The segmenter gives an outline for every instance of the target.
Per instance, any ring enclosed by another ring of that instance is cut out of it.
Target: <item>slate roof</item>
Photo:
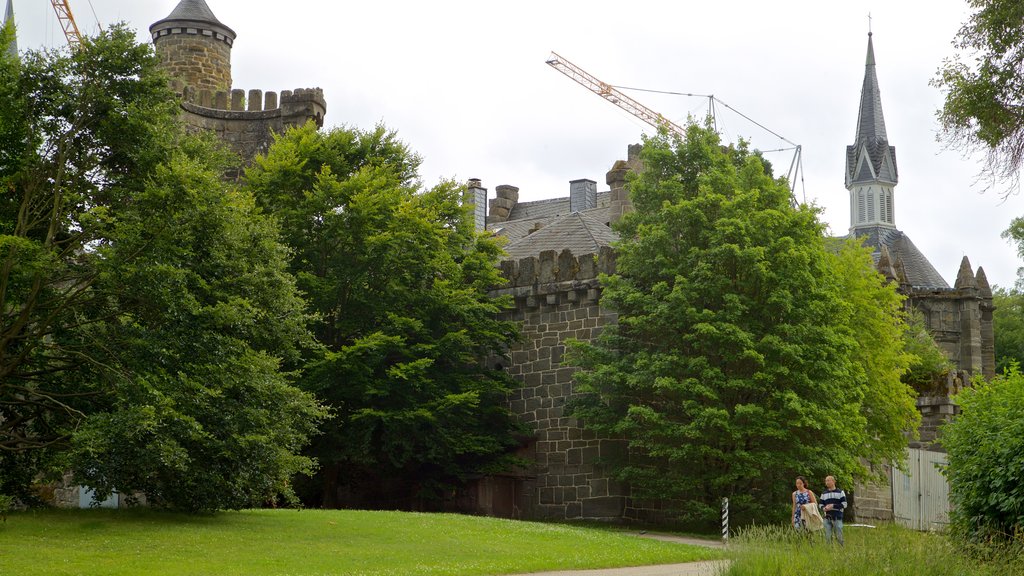
[[[570,214],[570,197],[564,197],[548,199],[528,202],[518,202],[511,210],[508,218],[509,222],[526,219],[534,220],[550,218]],[[606,208],[610,201],[610,191],[597,192],[596,203],[598,208]]]
[[[7,0],[4,19],[4,23],[14,20],[14,12],[12,0]],[[7,50],[10,55],[16,58],[18,54],[17,37],[15,32],[15,35],[12,39],[11,43],[8,45]]]
[[[865,237],[864,244],[875,248],[873,255],[876,265],[881,254],[881,245],[886,246],[889,252],[893,262],[902,262],[907,282],[915,288],[942,289],[950,289],[949,285],[937,271],[930,262],[913,243],[908,236],[901,231],[887,227],[876,226],[859,228],[854,230],[855,237]]]
[[[867,182],[877,178],[894,183],[898,180],[895,158],[895,148],[888,144],[877,76],[871,33],[869,33],[864,80],[862,87],[855,140],[854,144],[847,147],[847,182]],[[862,151],[866,153],[874,170],[875,175],[860,164],[859,159]],[[888,150],[893,166],[885,166],[883,162]]]
[[[602,246],[610,246],[618,237],[599,215],[607,216],[607,210],[598,208],[583,212],[576,212],[555,218],[537,231],[526,234],[508,244],[505,248],[507,258],[514,259],[535,256],[546,250],[554,250],[560,252],[565,249],[571,250],[574,255],[597,253]],[[531,225],[534,221],[529,221]]]
[[[235,35],[234,31],[219,21],[207,4],[204,0],[181,0],[171,13],[165,18],[154,23],[150,28],[151,31],[157,28],[162,28],[161,25],[176,21],[186,21],[206,23],[218,27],[222,28],[228,32],[234,37]]]

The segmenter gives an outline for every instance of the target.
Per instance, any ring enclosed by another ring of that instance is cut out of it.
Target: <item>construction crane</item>
[[[666,127],[669,131],[684,135],[684,129],[610,85],[600,80],[553,51],[546,63],[591,91],[640,119],[657,128]]]
[[[617,88],[600,80],[553,51],[546,63],[576,82],[634,116],[656,128],[664,127],[671,132],[685,137],[685,129],[630,97]],[[795,194],[796,180],[798,175],[802,178],[802,148],[743,114],[712,95],[706,96],[709,100],[709,113],[713,118],[715,101],[792,146],[792,148],[765,151],[770,152],[795,151],[787,177],[790,184],[790,191]],[[676,95],[698,96],[694,94],[685,94],[670,92],[661,92]],[[653,90],[646,90],[650,92],[660,92]],[[791,201],[796,202],[795,196]]]
[[[50,0],[55,11],[69,46],[74,49],[80,46],[82,41],[82,37],[70,7],[68,0]]]

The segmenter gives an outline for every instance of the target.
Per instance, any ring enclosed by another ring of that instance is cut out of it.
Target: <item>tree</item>
[[[316,499],[322,506],[430,507],[472,475],[507,465],[515,428],[504,400],[512,382],[504,372],[487,368],[481,360],[502,351],[517,335],[513,324],[495,319],[508,302],[487,296],[489,290],[500,283],[496,263],[501,251],[494,238],[477,234],[461,202],[462,188],[448,181],[426,190],[417,181],[418,157],[382,126],[368,132],[339,128],[323,133],[308,125],[285,134],[246,172],[245,180],[264,210],[277,216],[292,252],[291,268],[318,317],[312,329],[324,350],[308,357],[301,385],[331,406],[333,416],[311,451],[324,464]]]
[[[992,181],[1007,180],[1015,184],[1019,181],[1019,170],[1024,160],[1024,78],[1020,75],[1024,65],[1024,6],[1014,0],[967,0],[975,11],[957,35],[953,45],[972,54],[973,61],[970,65],[958,59],[946,60],[932,83],[945,91],[945,102],[938,115],[942,124],[945,139],[953,145],[969,151],[982,150],[987,157],[982,175]]]
[[[298,454],[323,414],[313,397],[291,386],[279,364],[297,358],[308,339],[303,303],[286,268],[286,249],[277,241],[278,229],[245,192],[227,189],[220,176],[228,158],[210,139],[185,135],[176,121],[178,105],[149,45],[138,45],[127,28],[116,25],[71,53],[28,53],[21,62],[5,56],[0,65],[6,97],[0,104],[5,147],[0,165],[0,267],[0,310],[4,314],[0,342],[0,482],[22,484],[40,471],[72,469],[76,481],[93,486],[100,497],[114,489],[143,493],[151,504],[190,510],[250,507],[289,493],[288,479],[298,471],[311,471],[312,460]],[[33,466],[11,471],[10,464]]]
[[[1024,527],[1024,492],[1018,474],[1024,465],[1024,377],[1015,366],[988,382],[978,380],[957,394],[955,399],[962,413],[942,426],[942,444],[948,453],[948,463],[944,469],[950,488],[951,511],[950,520],[956,534],[970,541],[1016,540]]]
[[[817,479],[828,473],[847,481],[867,475],[865,466],[903,455],[904,433],[916,427],[913,391],[899,380],[910,359],[903,351],[902,300],[875,270],[867,250],[849,242],[833,252],[827,249],[815,208],[793,206],[786,182],[773,179],[761,159],[744,145],[723,147],[714,131],[690,124],[685,137],[662,135],[646,140],[642,154],[644,170],[629,183],[635,211],[619,221],[617,273],[603,278],[602,304],[618,312],[618,323],[591,344],[575,344],[571,358],[583,368],[577,375],[579,397],[572,413],[597,433],[628,440],[628,459],[612,464],[616,475],[630,484],[634,496],[669,503],[683,520],[714,522],[721,497],[729,497],[732,513],[742,519],[780,516],[798,473]]]
[[[902,380],[913,388],[920,395],[945,395],[946,383],[946,377],[953,368],[952,364],[927,330],[923,314],[916,309],[907,314],[906,328],[904,334],[904,351],[911,356],[911,362],[907,372],[903,375]]]
[[[993,293],[993,302],[995,309],[993,316],[994,339],[996,362],[996,373],[1002,373],[1013,365],[1019,366],[1024,365],[1024,295],[1019,288],[1008,289],[997,286]]]

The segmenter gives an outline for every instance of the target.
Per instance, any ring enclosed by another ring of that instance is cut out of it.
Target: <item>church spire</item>
[[[14,21],[14,17],[13,0],[7,0],[4,20],[4,24],[10,23],[13,27]],[[16,32],[6,49],[10,55],[16,58],[18,53]]]
[[[879,87],[876,73],[876,69],[872,38],[872,33],[869,32],[865,70],[865,74],[863,82],[855,141],[859,142],[875,140],[887,140],[884,118],[882,110]]]
[[[854,144],[847,147],[845,183],[851,195],[851,231],[861,228],[878,226],[894,228],[894,204],[893,189],[898,181],[894,147],[889,145],[882,109],[880,92],[876,71],[876,65],[872,34],[869,32],[864,78],[862,86]]]

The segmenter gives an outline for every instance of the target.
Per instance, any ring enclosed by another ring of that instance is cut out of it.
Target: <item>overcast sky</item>
[[[984,268],[991,283],[1012,287],[1020,261],[1015,248],[999,237],[1013,217],[1024,215],[1024,198],[982,191],[975,183],[980,164],[936,142],[941,94],[929,84],[942,60],[953,55],[952,39],[969,14],[963,0],[883,2],[761,1],[685,1],[521,0],[517,2],[376,0],[372,2],[206,0],[215,15],[238,34],[232,54],[234,88],[276,90],[322,86],[328,103],[326,125],[369,128],[382,121],[425,158],[421,175],[428,186],[444,178],[480,178],[491,193],[498,184],[518,185],[522,200],[567,196],[569,180],[590,178],[606,191],[605,173],[650,127],[544,64],[553,50],[611,85],[713,96],[803,148],[804,172],[796,196],[821,206],[832,234],[846,234],[850,223],[848,191],[844,188],[844,148],[853,142],[866,51],[869,12],[888,137],[895,147],[900,180],[895,190],[895,220],[952,286],[963,255]],[[82,32],[94,33],[97,25],[126,20],[146,40],[150,24],[168,15],[179,0],[70,0]],[[64,40],[49,1],[14,0],[21,49],[62,45]],[[677,123],[707,113],[707,98],[628,92],[631,96]],[[770,150],[789,145],[719,104],[717,121],[726,139],[748,138],[757,149]],[[788,170],[793,152],[768,154],[779,172]]]

